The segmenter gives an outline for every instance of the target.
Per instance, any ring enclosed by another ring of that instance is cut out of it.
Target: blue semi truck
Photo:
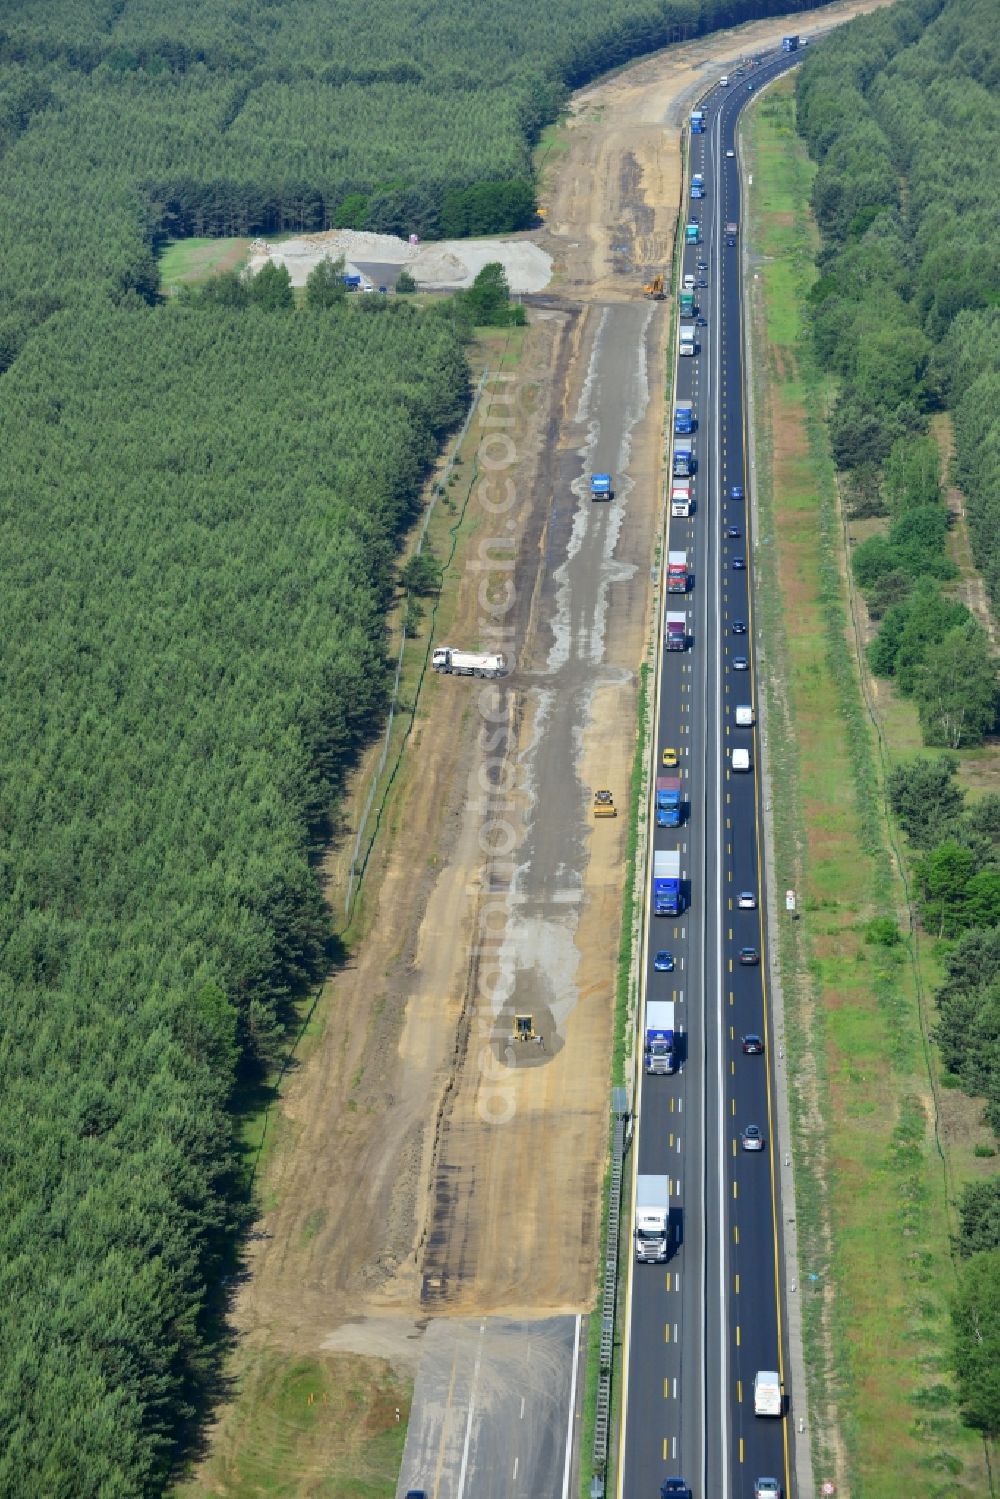
[[[590,492],[592,501],[609,501],[613,498],[612,478],[609,473],[593,473],[591,479]]]
[[[649,1000],[646,1005],[646,1019],[644,1045],[644,1064],[647,1074],[669,1075],[676,1071],[677,1063],[674,1006],[672,1001]]]
[[[694,428],[693,403],[689,400],[682,400],[675,403],[674,420],[674,429],[675,435],[684,435],[692,433]]]
[[[674,916],[681,913],[680,850],[654,851],[653,872],[653,913],[657,916]]]
[[[659,828],[679,827],[681,820],[681,802],[680,779],[676,777],[663,777],[657,779],[655,796],[656,824]]]

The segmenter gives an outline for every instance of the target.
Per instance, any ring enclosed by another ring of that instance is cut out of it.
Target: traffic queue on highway
[[[736,156],[735,121],[753,86],[780,69],[771,63],[748,80],[739,68],[724,77],[691,114],[688,180],[691,185],[678,278],[679,323],[669,473],[671,482],[650,831],[646,958],[642,985],[633,1176],[633,1252],[628,1294],[619,1499],[660,1494],[663,1499],[702,1499],[702,1492],[783,1499],[789,1479],[772,1086],[766,963],[752,596],[752,497],[747,479],[740,258],[741,187]],[[694,1491],[684,1473],[701,1479]]]

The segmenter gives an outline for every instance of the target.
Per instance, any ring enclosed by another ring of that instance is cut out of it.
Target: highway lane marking
[[[735,1179],[732,1184],[733,1190],[733,1196],[734,1202],[738,1197],[738,1183]]]
[[[738,1245],[739,1243],[739,1231],[738,1226],[734,1224],[733,1227],[734,1243]]]
[[[731,1098],[731,1113],[735,1118],[736,1108],[736,1102],[735,1098]]]
[[[737,1402],[741,1404],[743,1399],[742,1392],[742,1379],[737,1379]]]
[[[520,1405],[520,1419],[524,1418],[525,1411],[526,1397],[522,1395]]]
[[[669,1377],[664,1377],[663,1386],[664,1384],[664,1392],[663,1390],[664,1399],[670,1399],[670,1381]]]
[[[744,1439],[741,1437],[739,1441],[739,1461],[741,1465],[744,1461]]]
[[[454,1389],[457,1367],[457,1351],[453,1355],[452,1368],[445,1409],[445,1418],[442,1423],[442,1429],[434,1481],[434,1493],[439,1492],[444,1459],[445,1438],[447,1429],[447,1415],[450,1410]]]
[[[514,1460],[512,1478],[512,1480],[516,1482],[518,1473],[519,1463],[519,1457],[516,1456]]]
[[[740,1348],[741,1342],[741,1329],[738,1323],[735,1330],[736,1334],[736,1346]]]
[[[670,1344],[670,1323],[665,1323],[664,1331],[665,1335],[665,1343]]]
[[[575,1327],[571,1382],[569,1396],[568,1422],[566,1440],[566,1453],[563,1478],[562,1499],[569,1499],[574,1446],[573,1437],[582,1318],[578,1313]]]
[[[737,1147],[736,1141],[734,1138],[732,1141],[732,1154],[734,1158],[736,1157]]]
[[[740,1290],[740,1274],[736,1272],[734,1279],[734,1293],[739,1296]]]
[[[480,1325],[480,1339],[475,1362],[472,1382],[470,1390],[468,1414],[456,1499],[462,1499],[465,1489],[465,1485],[468,1469],[472,1427],[475,1408],[475,1397],[482,1358],[482,1348],[486,1324],[483,1320]]]
[[[663,1461],[668,1461],[668,1437],[663,1437]]]

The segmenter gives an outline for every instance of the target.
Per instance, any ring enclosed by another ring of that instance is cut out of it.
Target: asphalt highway
[[[752,1499],[755,1477],[774,1476],[790,1492],[790,1425],[784,1341],[770,1030],[756,728],[736,728],[735,706],[755,705],[751,514],[746,462],[740,233],[730,246],[724,227],[742,217],[735,129],[740,111],[766,81],[797,61],[796,55],[774,55],[699,101],[706,112],[706,133],[691,136],[690,171],[705,175],[705,197],[687,205],[699,223],[700,243],[686,245],[680,270],[708,282],[695,290],[697,307],[706,320],[695,357],[678,357],[675,398],[695,403],[693,515],[670,522],[669,549],[687,551],[692,582],[686,597],[667,595],[666,610],[687,609],[690,647],[684,652],[661,652],[655,774],[664,774],[660,756],[667,745],[678,750],[685,816],[680,829],[652,830],[652,849],[680,849],[685,902],[679,918],[648,917],[643,999],[674,999],[680,1033],[680,1068],[673,1076],[640,1076],[631,1166],[634,1173],[663,1175],[670,1179],[672,1247],[666,1264],[631,1264],[627,1290],[619,1499],[658,1499],[663,1479],[681,1474],[697,1499]],[[786,1413],[781,1419],[754,1417],[753,1384],[758,1369],[782,1374]],[[765,1149],[751,1154],[740,1149],[740,1132],[751,1123],[764,1134]],[[655,972],[652,956],[665,947],[674,955],[674,972]],[[763,1055],[745,1055],[740,1039],[750,1032],[764,1038]],[[733,749],[750,751],[750,773],[732,770]],[[748,967],[738,957],[742,948],[754,948],[762,960]],[[739,909],[739,892],[752,893],[756,907]],[[732,486],[742,486],[744,499],[731,499]]]

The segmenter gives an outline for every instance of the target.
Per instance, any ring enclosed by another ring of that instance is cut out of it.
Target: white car
[[[749,891],[743,891],[739,893],[737,903],[738,909],[747,909],[752,910],[756,909],[757,905],[756,897],[754,893]]]
[[[755,1479],[754,1490],[754,1499],[782,1499],[782,1486],[776,1478],[770,1477],[760,1477]]]
[[[732,148],[728,148],[725,153],[727,158],[734,158],[735,154],[734,150]]]

